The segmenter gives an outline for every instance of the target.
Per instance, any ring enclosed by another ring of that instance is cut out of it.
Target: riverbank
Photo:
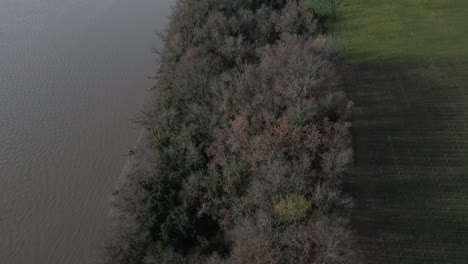
[[[149,134],[146,129],[142,128],[137,139],[134,144],[125,155],[127,156],[123,167],[121,172],[116,180],[114,187],[109,199],[109,202],[111,205],[116,202],[116,196],[118,196],[121,188],[124,186],[131,176],[140,171],[143,173],[147,174],[151,173],[152,169],[151,163],[152,161],[152,153],[149,141]],[[109,217],[113,218],[117,215],[113,207],[112,205],[109,213]]]

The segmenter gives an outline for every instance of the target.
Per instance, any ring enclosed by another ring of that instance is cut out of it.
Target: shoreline
[[[127,157],[122,168],[120,173],[115,183],[116,187],[117,187],[124,183],[127,176],[134,172],[135,168],[137,165],[138,157],[136,156],[140,156],[145,144],[145,138],[147,135],[147,130],[144,128],[142,128],[139,133],[137,138],[131,149],[128,151],[132,151],[135,153],[131,154],[127,153],[126,155]]]
[[[148,139],[149,134],[147,129],[143,128],[140,131],[138,136],[130,151],[134,152],[131,154],[126,154],[126,158],[124,162],[123,166],[113,185],[111,192],[107,200],[107,203],[109,207],[108,212],[108,221],[111,227],[114,223],[116,214],[113,203],[116,201],[116,196],[118,195],[121,188],[127,181],[129,176],[134,173],[139,169],[145,171],[145,173],[150,171],[151,157],[150,148],[149,144]]]
[[[115,202],[121,188],[126,182],[129,176],[134,173],[139,169],[146,174],[151,173],[152,169],[152,156],[151,149],[148,138],[149,136],[149,132],[145,127],[141,127],[137,138],[133,146],[126,155],[127,156],[124,162],[120,173],[113,184],[111,192],[107,200],[107,205],[109,206],[107,220],[110,227],[108,233],[112,234],[113,232],[114,225],[118,225],[118,221],[116,221],[117,214],[114,207]],[[158,65],[156,69],[156,74],[159,74],[160,65]],[[155,87],[158,82],[155,80]],[[133,153],[129,153],[131,150]]]
[[[141,128],[137,137],[131,149],[130,150],[134,152],[131,154],[127,153],[121,170],[114,181],[111,189],[105,201],[107,213],[105,217],[105,227],[103,235],[106,238],[102,240],[101,247],[105,249],[109,244],[108,243],[114,239],[118,234],[122,219],[121,220],[122,213],[119,213],[119,209],[115,206],[118,202],[118,198],[120,191],[131,175],[135,173],[138,170],[144,170],[144,173],[149,173],[150,169],[151,159],[150,147],[148,138],[149,134],[147,129]],[[104,249],[102,254],[98,255],[97,259],[97,263],[106,263],[106,254]]]

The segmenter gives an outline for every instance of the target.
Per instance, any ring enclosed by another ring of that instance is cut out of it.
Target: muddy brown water
[[[108,197],[125,161],[124,155],[133,144],[139,132],[132,120],[137,116],[143,104],[147,102],[152,81],[145,77],[153,74],[158,60],[151,52],[161,44],[154,33],[166,27],[173,0],[0,0],[0,264],[73,264],[96,263],[106,227],[106,217],[108,210]]]

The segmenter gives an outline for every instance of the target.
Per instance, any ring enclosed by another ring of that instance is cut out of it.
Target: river
[[[96,263],[105,234],[109,195],[125,161],[124,155],[137,137],[138,131],[133,121],[148,98],[152,81],[146,78],[154,73],[158,61],[152,50],[162,45],[154,33],[165,29],[174,0],[0,0],[0,264],[75,264]]]

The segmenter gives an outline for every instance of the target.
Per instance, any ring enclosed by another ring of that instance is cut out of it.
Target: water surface
[[[0,263],[17,264],[73,264],[94,263],[104,234],[106,220],[108,196],[124,162],[124,155],[137,136],[137,130],[132,121],[148,97],[148,91],[152,84],[146,77],[154,71],[157,62],[151,51],[160,45],[154,33],[165,28],[172,0],[0,0]]]

